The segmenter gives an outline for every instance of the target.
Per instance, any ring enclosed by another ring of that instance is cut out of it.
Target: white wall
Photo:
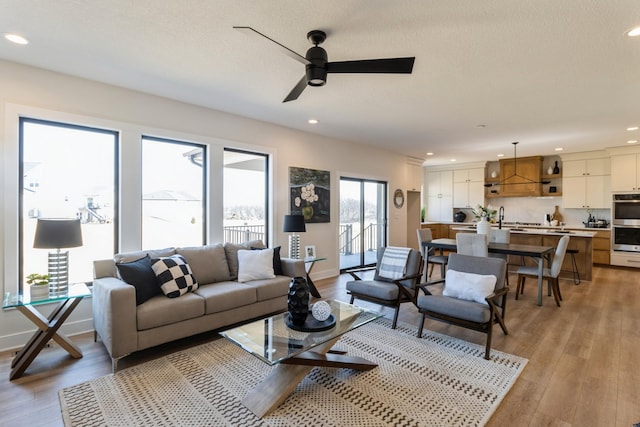
[[[271,153],[273,161],[273,235],[271,244],[287,247],[287,236],[281,232],[283,215],[288,214],[288,167],[293,166],[327,170],[331,172],[331,223],[309,224],[306,233],[301,235],[302,245],[315,244],[318,256],[328,257],[328,261],[315,265],[314,279],[338,275],[338,193],[340,176],[386,180],[389,189],[406,188],[406,158],[395,153],[324,137],[142,93],[0,60],[0,147],[3,171],[0,175],[0,225],[0,288],[3,292],[15,290],[17,274],[15,262],[17,255],[16,209],[17,203],[17,136],[16,132],[17,116],[21,114],[42,114],[40,118],[77,120],[79,124],[100,123],[114,127],[122,132],[122,151],[129,153],[126,175],[122,177],[124,208],[130,210],[121,212],[123,237],[139,234],[140,222],[135,192],[125,192],[123,188],[139,179],[136,157],[140,134],[156,132],[160,136],[192,139],[209,144],[215,151],[225,146]],[[23,345],[34,329],[33,325],[15,310],[1,310],[0,315],[0,350]],[[389,202],[389,245],[406,245],[406,206],[399,211]],[[91,329],[90,300],[85,300],[63,327],[68,334]],[[211,187],[211,220],[215,227],[221,224],[220,187]],[[135,249],[137,239],[122,238],[122,249]],[[215,170],[212,164],[212,182],[216,181]],[[212,230],[212,243],[218,234]],[[44,312],[52,307],[43,307]]]

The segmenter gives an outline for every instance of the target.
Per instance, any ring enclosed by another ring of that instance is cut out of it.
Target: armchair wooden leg
[[[352,293],[350,300],[350,304],[353,304],[354,302],[355,297]]]
[[[434,264],[430,264],[429,269],[428,277],[430,278],[432,275],[434,268]]]
[[[521,275],[518,275],[517,284],[515,295],[515,299],[518,300],[519,296],[523,291],[524,286],[525,276]]]
[[[486,360],[490,360],[490,355],[492,336],[492,332],[493,328],[492,325],[488,328],[486,344],[485,353],[484,359],[485,358]]]
[[[400,307],[399,305],[397,306],[396,306],[393,320],[392,325],[392,329],[396,329],[398,316]]]
[[[425,314],[422,314],[421,320],[419,326],[417,334],[417,337],[420,338],[422,337],[424,323],[426,318]]]

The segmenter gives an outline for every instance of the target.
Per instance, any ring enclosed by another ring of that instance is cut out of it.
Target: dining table
[[[543,274],[545,262],[550,265],[551,255],[555,252],[555,248],[551,246],[544,246],[508,243],[499,243],[489,242],[488,247],[488,253],[512,255],[532,258],[537,263],[538,273],[538,291],[537,302],[538,306],[542,306],[543,280]],[[425,256],[424,263],[424,269],[425,275],[423,279],[426,283],[426,275],[428,262],[429,252],[431,248],[439,250],[441,255],[444,251],[457,252],[457,246],[456,239],[444,238],[439,238],[426,242],[422,242]]]

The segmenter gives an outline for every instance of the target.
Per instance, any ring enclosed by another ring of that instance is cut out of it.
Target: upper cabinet
[[[406,190],[411,191],[422,191],[422,184],[424,172],[421,161],[419,162],[409,159],[407,162],[407,183]]]
[[[427,190],[427,221],[452,221],[452,210],[453,176],[453,172],[449,170],[445,171],[430,171],[426,173],[427,181],[425,186]]]
[[[594,157],[583,159],[577,158],[578,154],[574,154],[567,158],[563,158],[563,199],[562,204],[564,208],[586,208],[590,209],[601,208],[610,208],[611,176],[610,178],[611,164],[610,159],[605,157]]]
[[[468,208],[477,206],[479,204],[484,204],[484,168],[479,168],[461,169],[453,171],[453,208]]]
[[[640,154],[624,154],[622,155],[611,155],[611,191],[640,191]]]

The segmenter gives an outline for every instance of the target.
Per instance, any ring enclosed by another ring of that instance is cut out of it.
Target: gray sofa
[[[194,247],[157,249],[116,254],[113,259],[94,261],[94,276],[92,296],[93,319],[96,337],[102,340],[113,361],[113,370],[117,370],[117,361],[130,353],[182,338],[286,310],[288,289],[291,277],[301,276],[306,277],[304,261],[285,258],[281,258],[282,274],[272,278],[238,282],[238,250],[265,247],[259,240],[242,244],[222,244]],[[169,257],[176,254],[181,255],[188,263],[198,283],[196,291],[186,293],[176,298],[170,298],[160,293],[136,306],[137,289],[123,280],[115,263],[128,263],[145,257],[156,258]]]

